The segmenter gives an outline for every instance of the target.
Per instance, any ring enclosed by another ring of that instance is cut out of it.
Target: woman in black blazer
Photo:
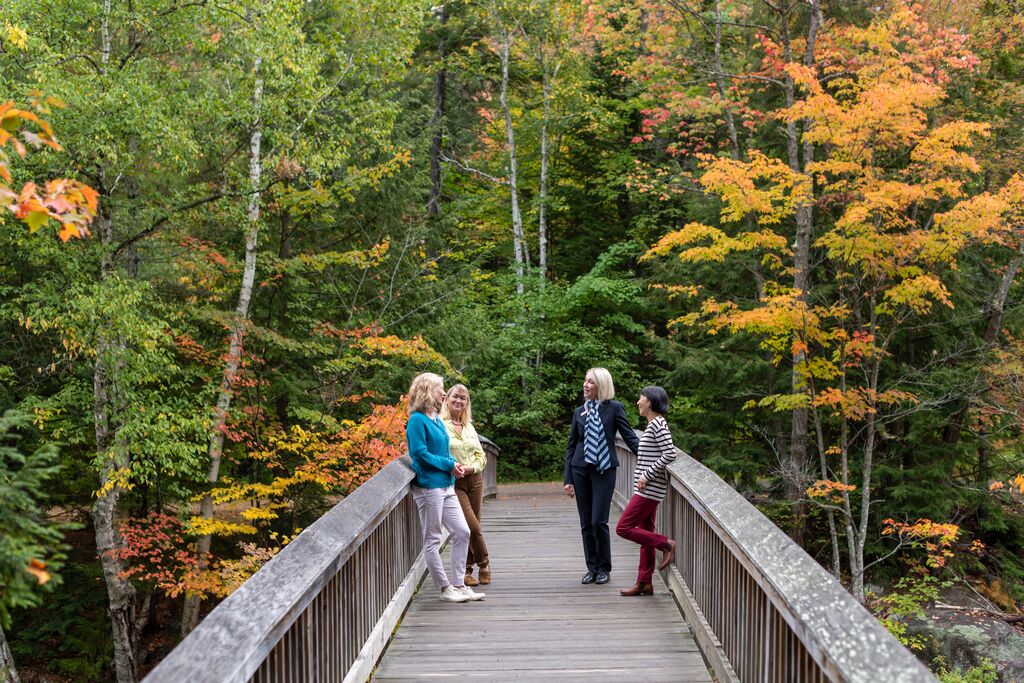
[[[605,368],[593,368],[587,371],[583,387],[584,405],[574,411],[564,467],[564,490],[571,498],[575,498],[580,520],[587,571],[582,580],[583,584],[605,584],[610,580],[611,560],[610,537],[608,526],[610,506],[616,480],[616,469],[619,465],[615,447],[615,433],[619,433],[631,451],[637,452],[639,440],[627,420],[622,404],[614,400],[614,385],[610,374]]]

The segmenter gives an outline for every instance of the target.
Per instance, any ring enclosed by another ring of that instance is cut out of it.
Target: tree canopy
[[[957,581],[1009,612],[1024,601],[1024,467],[1020,267],[1024,254],[1024,16],[1015,0],[772,1],[768,0],[231,0],[183,3],[172,0],[7,0],[0,12],[0,498],[0,646],[24,670],[65,679],[135,681],[208,611],[328,508],[404,450],[403,394],[415,372],[430,370],[470,387],[478,430],[504,449],[498,474],[505,482],[560,478],[567,430],[588,367],[607,367],[636,426],[635,397],[644,384],[662,384],[671,396],[670,421],[678,444],[754,501],[895,630],[891,607],[866,591],[909,573],[923,579],[891,590],[925,597],[935,581]],[[41,590],[60,595],[59,606],[40,605]]]

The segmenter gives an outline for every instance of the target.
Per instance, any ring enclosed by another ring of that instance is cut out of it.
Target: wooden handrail
[[[485,437],[479,436],[481,443],[487,456],[487,463],[483,472],[484,494],[485,499],[494,499],[497,495],[497,462],[500,450],[494,443]]]
[[[681,451],[669,469],[672,487],[658,512],[658,531],[677,541],[677,551],[666,577],[719,680],[766,683],[835,681],[881,683],[936,681],[924,665],[905,648],[816,561],[715,473]],[[620,439],[616,447],[619,460],[615,496],[616,503],[623,507],[632,493],[635,457]]]
[[[365,681],[424,573],[418,518],[410,493],[412,473],[407,457],[386,466],[306,530],[221,604],[145,679],[147,683],[329,680]],[[926,668],[893,638],[834,578],[724,481],[682,452],[670,469],[672,487],[659,512],[659,530],[678,541],[676,557],[666,576],[719,680],[748,682],[819,681],[935,681]],[[631,492],[634,457],[620,442],[616,502],[623,506]],[[495,482],[498,447],[484,440],[489,459],[484,483]]]
[[[411,494],[412,468],[407,456],[388,464],[300,534],[278,554],[221,603],[145,678],[145,683],[228,683],[294,681],[365,681],[425,572],[418,515]],[[496,494],[496,465],[500,451],[491,441],[482,439],[489,458],[484,474],[485,493]]]

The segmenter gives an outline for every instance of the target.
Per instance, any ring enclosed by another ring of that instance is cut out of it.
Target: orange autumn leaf
[[[44,146],[57,150],[61,149],[54,136],[49,124],[32,111],[16,108],[12,100],[0,105],[0,210],[6,210],[28,226],[29,232],[33,233],[44,227],[53,219],[60,223],[59,238],[64,242],[73,237],[83,238],[90,234],[88,226],[96,216],[98,208],[98,195],[95,190],[77,181],[66,179],[47,180],[42,189],[34,182],[25,183],[20,189],[9,187],[12,179],[9,163],[10,158],[4,149],[9,145],[19,157],[24,158],[29,145],[36,148]],[[40,103],[34,102],[35,108],[41,108]]]
[[[39,585],[43,585],[49,582],[52,578],[50,573],[45,569],[46,565],[43,561],[36,559],[31,559],[26,568],[26,570],[35,577]]]
[[[855,491],[857,487],[854,485],[843,484],[842,482],[827,480],[818,480],[810,487],[806,489],[807,495],[813,499],[826,499],[834,503],[838,504],[843,502],[844,496]]]
[[[926,554],[925,564],[935,570],[944,567],[949,559],[954,557],[953,547],[961,534],[961,527],[955,524],[935,522],[926,518],[918,519],[915,523],[900,522],[890,518],[883,521],[882,536],[895,536],[902,542],[914,548],[923,549]],[[972,552],[979,552],[983,545],[976,540],[969,549]]]

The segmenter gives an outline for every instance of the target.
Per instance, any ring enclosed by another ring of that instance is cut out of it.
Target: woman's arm
[[[467,425],[467,429],[472,430],[466,437],[466,441],[473,447],[467,463],[463,463],[472,468],[473,473],[481,473],[486,466],[487,462],[487,456],[479,439],[478,435],[472,425]]]
[[[580,439],[580,433],[577,424],[575,410],[572,417],[569,439],[566,454],[564,469],[564,485],[572,487],[571,466],[572,459]]]
[[[645,471],[643,475],[646,479],[650,479],[664,472],[667,466],[676,460],[677,452],[672,439],[671,433],[666,424],[663,422],[652,431],[652,437],[657,447],[661,453],[660,457]]]
[[[639,445],[639,440],[628,421],[623,407],[621,403],[613,402],[614,410],[615,430],[621,435],[627,446],[635,455],[638,451]],[[615,444],[610,443],[609,448],[614,450]]]

